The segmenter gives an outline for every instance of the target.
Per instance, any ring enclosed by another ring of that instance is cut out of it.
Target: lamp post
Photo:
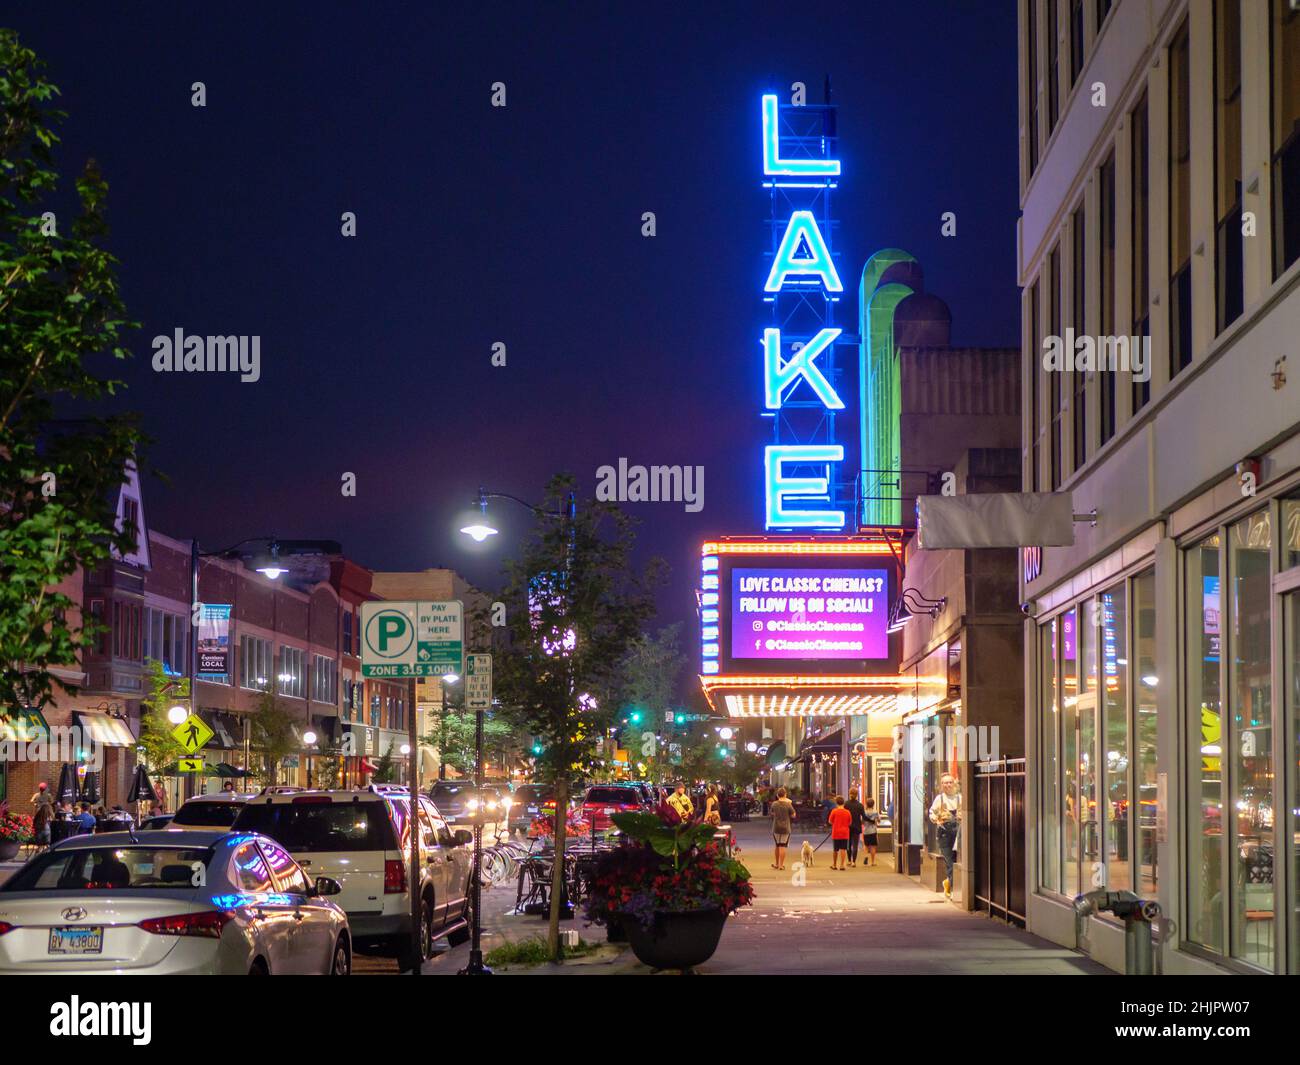
[[[566,594],[576,543],[576,497],[574,491],[569,493],[564,507],[553,511],[530,503],[509,493],[491,492],[480,485],[477,502],[478,512],[468,520],[459,530],[479,544],[499,531],[490,521],[487,510],[489,498],[507,499],[531,511],[535,516],[560,520],[566,523],[568,535],[563,587]],[[460,975],[487,975],[492,971],[484,965],[479,947],[481,931],[479,892],[481,881],[481,820],[475,824],[475,845],[472,884],[474,899],[472,906],[472,945],[470,961]],[[552,920],[559,909],[564,870],[564,855],[561,843],[564,819],[567,815],[567,788],[558,777],[556,783],[555,835],[556,847],[552,884]],[[482,788],[484,711],[478,710],[476,714],[476,790],[481,798]],[[556,650],[562,654],[569,649],[566,635],[561,635]]]
[[[317,735],[313,730],[309,729],[303,733],[303,742],[306,749],[307,773],[307,787],[310,791],[312,787],[313,756],[311,750],[317,742]]]

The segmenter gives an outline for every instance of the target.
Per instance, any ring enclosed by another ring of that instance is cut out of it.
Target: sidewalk
[[[817,846],[823,835],[792,837],[785,873],[772,870],[770,840],[765,820],[735,825],[742,859],[754,878],[755,902],[729,919],[716,955],[696,971],[701,974],[869,975],[874,974],[949,975],[1071,975],[1110,972],[1090,959],[982,915],[970,914],[894,872],[885,854],[878,865],[831,872],[829,843],[816,853],[814,864],[802,882],[794,869],[804,837]],[[484,953],[502,943],[545,933],[543,918],[505,915],[514,900],[514,887],[502,885],[484,894]],[[612,962],[538,967],[530,973],[580,975],[645,974],[649,972],[628,950]],[[425,967],[429,974],[451,974],[464,965],[469,947],[461,946],[438,956]],[[604,929],[585,925],[580,918],[561,926],[577,928],[586,940],[604,940]]]

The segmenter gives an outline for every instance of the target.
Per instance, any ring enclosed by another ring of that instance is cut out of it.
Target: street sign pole
[[[408,821],[411,842],[410,855],[410,893],[412,905],[412,926],[415,930],[417,948],[415,952],[416,962],[412,970],[414,975],[422,975],[424,939],[422,924],[422,904],[420,896],[419,829],[419,803],[418,754],[416,720],[416,707],[412,682],[411,698],[408,705],[408,737],[409,753],[408,772],[410,807]]]
[[[478,804],[474,827],[474,849],[470,888],[471,896],[471,948],[469,962],[459,975],[491,975],[492,970],[484,965],[481,947],[481,897],[482,833],[485,805],[483,801],[483,758],[485,710],[491,705],[491,676],[492,656],[488,654],[467,655],[466,692],[467,704],[475,708],[476,722],[475,742],[476,749],[475,790]]]

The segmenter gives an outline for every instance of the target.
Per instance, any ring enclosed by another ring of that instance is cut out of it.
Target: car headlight
[[[477,810],[478,805],[478,801],[471,799],[467,804],[467,808],[471,811]]]

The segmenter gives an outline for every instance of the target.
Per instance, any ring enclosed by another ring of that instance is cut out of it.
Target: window
[[[1132,241],[1132,285],[1133,343],[1141,346],[1149,355],[1149,257],[1150,253],[1149,210],[1149,135],[1147,102],[1144,96],[1131,114]],[[1150,399],[1150,379],[1143,381],[1132,380],[1132,410],[1135,415]]]
[[[313,660],[312,683],[312,698],[316,701],[333,705],[337,703],[338,686],[337,681],[337,664],[334,659],[327,656],[315,655]]]
[[[1070,16],[1070,82],[1071,88],[1077,80],[1083,69],[1085,44],[1084,35],[1084,7],[1083,0],[1070,0],[1071,11]]]
[[[1087,334],[1086,311],[1087,276],[1086,235],[1086,219],[1085,210],[1082,205],[1073,213],[1072,232],[1072,246],[1073,250],[1071,316],[1076,337]],[[1086,399],[1091,373],[1075,369],[1072,374],[1073,456],[1072,470],[1079,470],[1087,462],[1087,420]]]
[[[346,653],[352,653],[353,648],[352,643],[353,619],[353,613],[349,610],[344,610],[342,620],[342,650]]]
[[[1106,886],[1111,890],[1132,890],[1129,832],[1132,804],[1129,790],[1130,760],[1128,693],[1127,601],[1125,583],[1120,583],[1099,595],[1101,678],[1100,690],[1102,714],[1100,733],[1101,747],[1097,756],[1099,773],[1104,775],[1104,807],[1097,810],[1104,841],[1104,858],[1106,865]]]
[[[1243,254],[1241,156],[1241,71],[1240,0],[1215,0],[1215,79],[1216,311],[1216,331],[1221,331],[1241,315],[1243,302]]]
[[[111,629],[106,622],[105,603],[104,599],[91,599],[89,606],[89,616],[92,620],[95,631],[95,650],[97,654],[104,655],[108,654],[109,641],[111,637]]]
[[[1112,0],[1097,0],[1097,27],[1099,32],[1107,17],[1112,6]]]
[[[1059,707],[1058,688],[1057,619],[1053,618],[1039,629],[1039,646],[1041,691],[1039,741],[1039,762],[1041,769],[1040,860],[1040,884],[1047,890],[1060,892],[1060,768],[1058,756]]]
[[[270,641],[256,636],[243,635],[240,642],[240,683],[243,688],[265,692],[270,690],[270,680],[273,672],[272,663],[272,646]]]
[[[1080,832],[1078,692],[1078,642],[1077,609],[1070,609],[1061,616],[1061,688],[1061,728],[1062,802],[1061,825],[1062,840],[1061,863],[1061,892],[1072,897],[1080,892]]]
[[[260,845],[273,874],[282,891],[293,894],[306,895],[309,890],[308,880],[302,869],[292,857],[279,846],[268,841],[264,841]]]
[[[1041,422],[1039,402],[1041,377],[1043,372],[1042,351],[1042,339],[1040,331],[1041,319],[1039,304],[1040,288],[1039,283],[1036,279],[1029,289],[1029,312],[1030,364],[1028,370],[1030,385],[1030,436],[1031,446],[1028,491],[1037,492],[1039,485]]]
[[[1208,537],[1185,554],[1186,619],[1186,666],[1187,710],[1186,791],[1188,903],[1184,933],[1188,940],[1220,954],[1225,946],[1221,904],[1224,890],[1224,819],[1226,814],[1222,757],[1222,711],[1220,686],[1221,614],[1219,535]]]
[[[297,698],[302,698],[304,694],[304,652],[300,649],[282,645],[280,649],[280,658],[278,676],[278,690],[281,695]]]
[[[1116,198],[1115,158],[1113,151],[1099,169],[1099,198],[1100,250],[1098,266],[1100,305],[1100,335],[1110,338],[1116,334],[1116,276],[1115,272],[1116,226],[1115,208]],[[1098,363],[1099,389],[1099,443],[1104,444],[1112,437],[1115,429],[1116,381],[1117,367],[1108,368]]]
[[[1063,431],[1063,391],[1061,371],[1049,371],[1051,414],[1050,438],[1051,488],[1054,492],[1060,487],[1063,477],[1062,435]],[[1049,336],[1061,338],[1061,295],[1060,248],[1058,244],[1049,255],[1047,284],[1049,307],[1048,322]]]
[[[1057,0],[1047,0],[1047,59],[1044,73],[1047,81],[1048,109],[1048,126],[1049,132],[1054,129],[1059,117],[1059,84],[1058,71],[1059,33]]]
[[[270,878],[270,870],[266,868],[266,863],[255,843],[246,843],[236,851],[231,861],[234,865],[234,882],[239,884],[239,889],[255,895],[272,892],[276,888]]]
[[[1026,39],[1026,70],[1025,93],[1028,110],[1026,123],[1028,143],[1028,163],[1029,175],[1033,174],[1037,167],[1039,146],[1038,134],[1039,101],[1038,46],[1038,12],[1040,0],[1027,0]]]
[[[1272,189],[1274,246],[1273,253],[1274,276],[1279,276],[1300,257],[1300,9],[1288,0],[1272,0],[1271,38],[1272,110]]]
[[[1134,802],[1136,809],[1136,851],[1140,881],[1137,892],[1145,897],[1152,897],[1157,889],[1157,710],[1156,695],[1159,679],[1156,674],[1155,643],[1156,612],[1154,570],[1148,570],[1132,581],[1133,636],[1132,653],[1135,705],[1133,733],[1136,757]]]
[[[136,551],[139,529],[139,501],[125,496],[123,501],[121,531],[129,539],[129,548],[132,552]]]
[[[381,723],[381,700],[379,694],[372,694],[370,704],[370,725],[373,727],[379,727]]]
[[[1169,250],[1170,282],[1169,286],[1170,378],[1192,363],[1191,307],[1190,102],[1190,59],[1188,27],[1185,20],[1169,46],[1169,158],[1168,181],[1170,243]]]
[[[1230,793],[1225,827],[1229,829],[1228,852],[1231,863],[1231,956],[1271,970],[1273,963],[1274,884],[1273,723],[1271,668],[1271,513],[1264,509],[1237,522],[1228,529],[1228,575],[1231,594],[1225,599],[1230,617],[1228,626],[1227,677],[1230,705],[1229,732],[1219,743],[1225,753],[1231,751]]]

